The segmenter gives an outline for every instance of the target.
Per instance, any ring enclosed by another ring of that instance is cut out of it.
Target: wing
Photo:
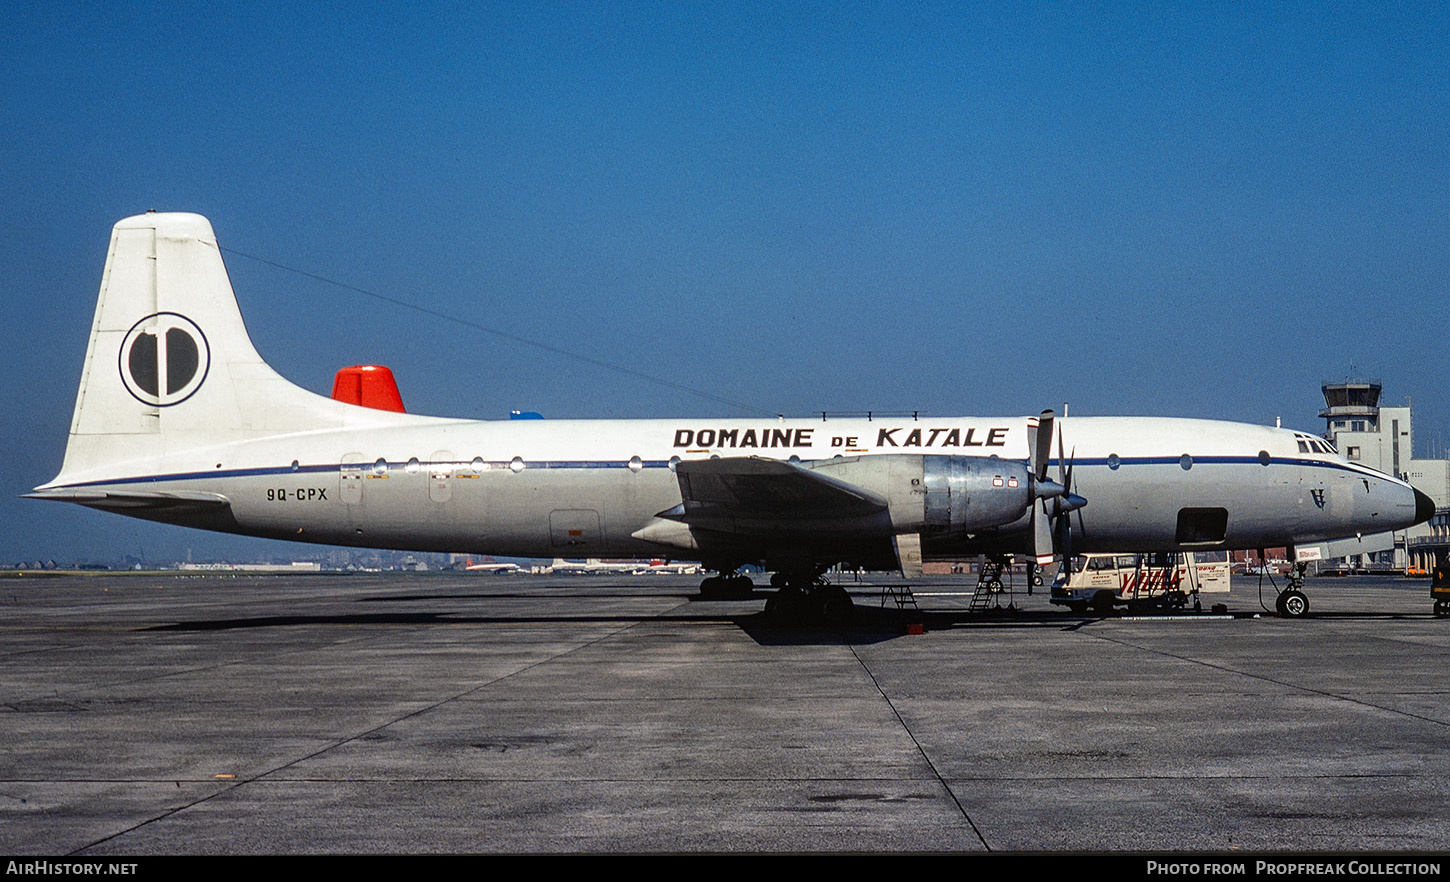
[[[683,500],[680,520],[703,526],[707,521],[725,518],[748,521],[783,522],[824,519],[846,520],[885,513],[888,501],[874,493],[791,462],[754,457],[679,462],[675,469]]]
[[[679,506],[660,513],[633,534],[635,538],[693,550],[720,540],[733,542],[786,537],[801,539],[824,538],[838,542],[857,536],[879,536],[889,532],[890,517],[888,500],[876,493],[792,462],[755,457],[737,457],[679,462],[675,470],[683,501]]]

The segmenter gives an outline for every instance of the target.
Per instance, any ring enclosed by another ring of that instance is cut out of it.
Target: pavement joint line
[[[1146,652],[1235,675],[1248,677],[1303,692],[1362,706],[1441,727],[1450,726],[1450,721],[1433,718],[1323,689],[1278,679],[1271,676],[1185,656],[1181,654],[1139,645],[1093,630],[1088,636],[1142,652]]]
[[[157,814],[152,817],[111,833],[79,847],[68,853],[74,855],[195,807],[254,783],[260,783],[281,771],[404,721],[418,716],[471,695],[521,673],[579,651],[631,629],[654,617],[650,616],[634,621],[548,657],[535,660],[456,694],[446,697],[367,729],[353,734],[254,775],[229,781],[215,792]],[[279,781],[291,780],[282,777]]]
[[[891,699],[881,687],[875,676],[857,651],[855,645],[848,644],[851,653],[896,719],[939,785],[956,806],[960,814],[970,827],[974,835],[988,853],[993,850],[961,801],[954,790],[942,775]]]

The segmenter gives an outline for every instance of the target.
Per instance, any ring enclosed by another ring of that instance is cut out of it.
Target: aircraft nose
[[[1414,524],[1420,524],[1429,521],[1436,511],[1436,505],[1433,499],[1418,489],[1414,489],[1415,507],[1415,519]]]

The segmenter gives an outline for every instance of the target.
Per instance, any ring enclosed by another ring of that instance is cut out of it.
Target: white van
[[[1106,555],[1090,555],[1076,558],[1070,579],[1064,580],[1061,573],[1051,588],[1051,603],[1066,606],[1076,612],[1086,611],[1090,606],[1098,612],[1109,612],[1117,605],[1149,604],[1154,606],[1179,608],[1192,604],[1195,609],[1201,609],[1200,593],[1229,593],[1231,565],[1226,552],[1200,552]]]

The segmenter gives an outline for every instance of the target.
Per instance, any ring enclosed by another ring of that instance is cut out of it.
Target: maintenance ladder
[[[969,612],[984,612],[994,608],[1001,608],[1000,595],[1004,589],[1003,572],[1007,572],[1006,590],[1009,596],[1008,608],[1015,606],[1012,596],[1012,591],[1010,567],[1011,559],[1005,556],[979,556],[978,578],[974,594],[969,604]]]

